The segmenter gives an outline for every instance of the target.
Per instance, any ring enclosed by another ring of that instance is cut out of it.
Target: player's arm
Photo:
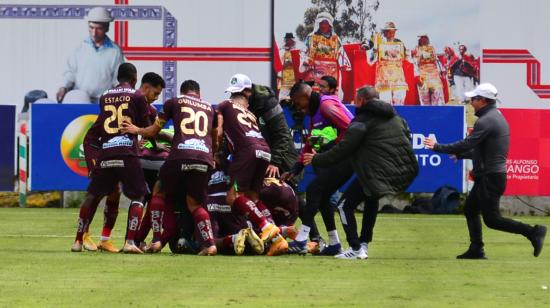
[[[216,137],[216,143],[217,143],[222,139],[223,133],[223,115],[220,113],[218,113],[217,116],[217,120],[218,124],[216,129],[212,131],[216,131],[217,136]]]
[[[125,121],[122,124],[122,128],[119,129],[123,133],[128,133],[136,135],[140,135],[148,139],[154,139],[159,133],[166,122],[166,121],[158,117],[157,117],[154,124],[151,125],[144,128],[140,128],[129,122]]]
[[[219,146],[219,139],[217,138],[220,138],[218,133],[218,129],[217,127],[213,127],[211,135],[212,139],[212,149],[213,153],[217,153]]]
[[[214,112],[213,116],[211,136],[212,142],[212,150],[214,154],[214,156],[216,152],[217,154],[219,141],[218,132],[218,124],[219,126],[218,120],[219,122],[218,116],[218,112],[215,110],[212,111]]]
[[[320,108],[320,112],[324,118],[331,122],[333,126],[337,129],[339,135],[340,137],[347,128],[351,121],[351,120],[346,113],[342,108],[346,108],[344,106],[333,101],[329,101],[328,103],[323,104]]]
[[[474,129],[472,133],[464,139],[450,144],[443,144],[437,143],[434,139],[427,138],[424,143],[427,148],[432,150],[436,152],[459,155],[464,154],[468,155],[467,153],[471,151],[476,147],[484,140],[486,139],[490,132],[489,124],[482,120],[478,120],[474,125]]]

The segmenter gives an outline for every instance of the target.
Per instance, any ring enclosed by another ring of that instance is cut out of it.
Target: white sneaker
[[[368,243],[361,243],[360,245],[361,247],[359,251],[360,251],[360,255],[358,255],[358,259],[368,259]]]
[[[351,247],[339,254],[335,256],[335,258],[340,259],[345,259],[352,260],[359,259],[363,260],[368,258],[367,254],[363,247],[363,245],[358,251],[354,250]]]
[[[340,259],[356,259],[356,253],[351,247],[336,255],[335,254],[335,258]]]

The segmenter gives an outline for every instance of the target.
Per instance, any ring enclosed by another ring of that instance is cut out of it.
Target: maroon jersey
[[[217,110],[223,117],[223,131],[231,146],[233,151],[238,151],[243,148],[253,147],[256,150],[260,150],[269,153],[269,148],[258,127],[256,119],[253,113],[246,108],[233,103],[231,100],[227,100],[217,105]]]
[[[140,127],[144,127],[148,125],[149,106],[141,93],[132,88],[129,84],[122,84],[105,92],[100,99],[100,112],[97,119],[90,130],[92,135],[97,135],[100,147],[99,159],[104,159],[116,156],[137,156],[138,151],[137,140],[137,136],[132,134],[124,134],[119,131],[124,121],[128,121]]]
[[[157,109],[154,106],[150,104],[148,106],[148,115],[151,125],[155,121],[158,115]]]
[[[172,119],[174,126],[174,135],[171,150],[167,160],[177,160],[201,162],[213,166],[212,133],[213,127],[217,126],[217,120],[215,112],[209,103],[198,98],[190,96],[181,95],[175,98],[170,99],[164,103],[163,112],[159,116],[160,121],[159,126],[163,126],[165,122]]]
[[[298,215],[298,200],[291,186],[285,183],[281,183],[275,179],[266,179],[260,193],[260,199],[270,211],[274,220],[277,225],[293,225]]]

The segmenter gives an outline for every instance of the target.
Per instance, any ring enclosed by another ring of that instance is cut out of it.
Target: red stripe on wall
[[[267,62],[271,61],[271,57],[259,57],[255,58],[245,57],[192,57],[188,57],[180,56],[182,57],[174,56],[135,56],[127,55],[127,60],[146,61],[204,61],[227,62]]]

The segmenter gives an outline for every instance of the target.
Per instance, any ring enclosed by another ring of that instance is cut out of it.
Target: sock
[[[127,236],[127,240],[130,244],[134,243],[135,236],[141,222],[143,213],[144,204],[138,201],[132,201],[128,213]]]
[[[164,210],[161,216],[162,226],[162,235],[160,239],[162,246],[166,245],[170,240],[176,236],[177,232],[178,224],[177,226],[176,216],[172,210],[173,205],[164,203]]]
[[[258,209],[262,214],[268,223],[275,224],[275,223],[272,216],[270,211],[261,200],[259,200],[255,202],[256,206]]]
[[[238,214],[243,215],[253,222],[252,223],[260,228],[264,228],[267,223],[266,219],[257,207],[255,203],[244,196],[239,196],[234,202],[232,207]]]
[[[156,242],[161,240],[162,232],[162,228],[164,212],[164,198],[157,196],[153,196],[151,200],[149,205],[151,214],[150,219],[151,224],[151,228],[153,232],[153,237],[152,242]]]
[[[236,237],[236,234],[232,234],[234,235],[228,235],[223,238],[222,243],[222,247],[225,249],[229,250],[233,250],[233,244]]]
[[[89,218],[88,224],[85,227],[83,233],[89,233],[89,227],[91,224],[95,215],[97,208],[97,204],[96,206],[92,208],[93,207],[88,208],[90,209]]]
[[[150,204],[148,204],[145,209],[145,213],[143,217],[140,225],[137,232],[134,240],[137,244],[141,244],[141,242],[144,242],[151,228],[151,208]]]
[[[333,245],[340,244],[340,241],[338,235],[337,230],[331,230],[333,231],[328,231],[329,241],[329,245]]]
[[[116,221],[118,215],[119,199],[114,200],[108,196],[106,200],[104,211],[104,222],[102,231],[101,236],[101,241],[109,240]]]
[[[80,208],[79,216],[77,228],[77,232],[75,240],[78,241],[82,242],[83,238],[83,235],[88,229],[94,214],[97,207],[97,206],[84,206]]]
[[[296,241],[298,241],[302,242],[307,241],[309,234],[311,228],[308,226],[302,224],[300,227],[300,229],[297,236],[296,237]]]
[[[193,219],[195,223],[198,230],[203,247],[208,247],[214,245],[214,239],[210,219],[207,211],[203,207],[199,207],[192,212]]]

